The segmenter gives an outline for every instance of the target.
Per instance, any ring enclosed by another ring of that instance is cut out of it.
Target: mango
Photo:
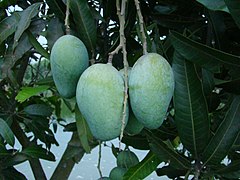
[[[129,107],[129,117],[128,122],[124,130],[125,133],[131,136],[139,134],[143,129],[144,127],[136,118],[131,109],[131,107]]]
[[[123,115],[124,89],[124,83],[122,78],[119,72],[112,65],[108,64],[94,64],[84,71],[80,78],[77,86],[76,97],[77,103],[80,110],[83,116],[86,120],[93,135],[96,139],[104,141],[110,140],[115,138],[119,136],[121,132],[122,121]],[[129,113],[127,108],[125,122],[127,124]]]
[[[119,167],[116,167],[112,169],[109,176],[111,180],[123,180],[123,177],[124,175],[127,171],[127,169]]]
[[[128,169],[133,166],[134,166],[139,163],[139,160],[135,153],[133,153],[133,152],[129,150],[124,150],[126,151],[122,151],[118,154],[117,159],[117,166],[120,167]]]
[[[83,72],[89,65],[89,59],[87,50],[85,46],[81,40],[74,36],[70,35],[65,35],[61,37],[54,43],[51,53],[50,58],[51,69],[54,82],[59,93],[63,98],[71,98],[75,96],[77,84],[80,76]]]
[[[170,65],[165,58],[155,53],[149,53],[142,56],[137,60],[132,69],[131,74],[129,78],[129,89],[130,103],[134,114],[139,121],[147,128],[152,129],[156,129],[161,126],[162,123],[166,116],[167,110],[174,92],[174,77],[172,69]]]
[[[99,178],[98,180],[112,180],[108,177],[101,177],[103,178]]]

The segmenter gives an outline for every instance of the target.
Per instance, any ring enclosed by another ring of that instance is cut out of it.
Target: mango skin
[[[117,166],[123,168],[129,169],[130,167],[134,166],[139,163],[139,160],[135,153],[131,152],[133,151],[127,150],[126,151],[122,151],[118,154],[117,159]]]
[[[127,169],[119,167],[116,167],[112,169],[109,176],[111,180],[123,180],[123,177],[124,175],[127,171]]]
[[[76,97],[78,106],[83,116],[86,120],[93,135],[96,139],[104,141],[110,140],[115,138],[119,136],[121,131],[123,112],[124,90],[124,83],[122,78],[120,74],[114,67],[109,64],[94,64],[84,71],[80,78],[77,86]],[[129,112],[127,106],[125,123],[127,124]]]
[[[155,53],[148,53],[148,54],[141,56],[134,65],[131,72],[131,76],[129,78],[129,89],[130,103],[134,114],[139,121],[147,128],[152,129],[156,129],[161,126],[162,123],[165,118],[168,107],[174,92],[174,77],[172,69],[166,59],[159,55]]]
[[[75,96],[76,92],[76,87],[80,76],[83,72],[89,65],[89,59],[87,50],[85,46],[81,40],[74,36],[70,35],[64,35],[57,40],[53,46],[50,57],[50,61],[53,78],[54,81],[57,89],[60,95],[64,98],[71,98]]]

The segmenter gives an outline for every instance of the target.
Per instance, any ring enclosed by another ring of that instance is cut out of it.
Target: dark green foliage
[[[140,150],[149,150],[148,154],[139,163],[138,158],[122,158],[123,162],[121,166],[129,168],[122,179],[144,179],[154,171],[160,176],[166,176],[170,179],[198,179],[239,179],[240,153],[239,117],[240,73],[240,2],[236,0],[147,0],[139,0],[143,16],[148,52],[160,54],[168,61],[174,71],[175,81],[174,97],[170,103],[163,124],[155,130],[150,130],[146,127],[134,135],[125,132],[122,141],[127,146],[124,151],[113,146],[112,150],[116,157],[120,157],[123,152],[130,147]],[[39,159],[54,161],[55,157],[51,150],[52,145],[59,145],[54,136],[60,126],[64,126],[64,131],[73,132],[73,136],[67,147],[59,165],[53,175],[54,179],[67,179],[75,163],[80,161],[83,155],[90,152],[99,142],[94,139],[85,120],[77,108],[75,99],[66,100],[59,95],[53,80],[49,57],[54,43],[67,32],[81,39],[87,48],[90,64],[96,62],[106,63],[109,55],[119,44],[119,22],[115,4],[116,0],[70,0],[69,19],[70,31],[66,31],[65,22],[67,0],[1,0],[0,5],[0,179],[29,179],[15,169],[15,165],[28,161],[31,165],[34,176],[40,179],[47,179]],[[126,8],[126,19],[125,31],[128,63],[131,67],[143,53],[142,48],[142,40],[137,12],[134,1],[128,0]],[[120,50],[113,58],[113,66],[118,70],[123,68],[122,54]],[[65,118],[75,118],[76,122],[68,123]],[[20,147],[15,147],[15,138],[20,142]],[[67,169],[60,166],[67,163]]]

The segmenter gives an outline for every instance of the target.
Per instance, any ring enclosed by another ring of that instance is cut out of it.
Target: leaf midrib
[[[211,155],[204,164],[205,165],[208,163],[215,154],[221,144],[227,133],[224,133],[224,134],[221,140]],[[233,117],[231,121],[231,123],[228,123],[229,125],[226,131],[224,132],[228,132],[231,126],[233,121],[235,118],[237,111],[239,108],[239,106],[240,104],[238,104],[235,112],[234,113]],[[227,113],[228,115],[228,113],[230,110],[230,108]],[[225,119],[224,120],[222,123],[224,123]],[[221,126],[222,125],[218,126],[221,127]],[[211,143],[210,141],[209,145]],[[227,119],[227,116],[226,117]]]
[[[191,46],[187,43],[175,37],[176,35],[177,34],[177,36],[180,36],[176,33],[174,32],[172,32],[173,36],[172,37],[176,40],[174,41],[179,41],[186,46],[190,47],[198,52],[199,51],[205,55],[210,56],[210,57],[219,61],[225,64],[233,65],[238,66],[240,66],[240,64],[233,63],[229,63],[228,61],[224,61],[218,58],[213,55],[206,53],[206,51],[205,51],[200,48],[194,47],[196,46]],[[202,47],[211,49],[212,51],[216,51],[213,53],[220,53],[226,56],[232,56],[230,57],[235,58],[239,59],[239,63],[240,63],[240,58],[237,56],[226,53],[222,51],[220,51],[216,49],[212,48],[208,46],[206,46],[202,44],[192,40],[188,38],[186,39],[189,41],[191,42],[189,43],[193,43],[197,44],[197,45]],[[180,38],[182,38],[181,36]],[[224,58],[225,60],[225,57]]]

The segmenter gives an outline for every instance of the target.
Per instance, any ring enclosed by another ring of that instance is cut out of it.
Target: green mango
[[[75,96],[76,92],[76,88],[79,78],[83,72],[89,65],[89,59],[87,50],[85,46],[81,40],[74,36],[70,35],[65,35],[61,37],[54,43],[51,53],[50,58],[51,69],[54,81],[57,89],[60,95],[64,98],[71,98]]]
[[[127,169],[119,167],[116,167],[112,169],[109,176],[111,180],[123,180],[123,177],[124,175],[127,171]]]
[[[126,151],[122,151],[118,154],[117,159],[117,166],[120,167],[128,169],[133,166],[134,166],[139,163],[139,160],[135,153],[133,153],[133,152],[129,150],[124,150]]]
[[[99,178],[98,180],[112,180],[108,177],[101,177],[103,178]]]
[[[148,54],[141,56],[134,65],[131,71],[131,74],[129,78],[129,89],[130,103],[134,114],[139,121],[146,127],[150,129],[155,129],[161,126],[162,123],[166,116],[167,110],[174,92],[174,77],[172,69],[167,60],[160,55],[153,53],[148,53]]]
[[[76,97],[78,106],[83,116],[86,120],[93,135],[96,139],[104,141],[110,140],[115,138],[119,136],[121,132],[123,113],[124,91],[124,83],[122,78],[120,74],[112,65],[108,64],[94,64],[84,71],[80,78],[77,86]],[[127,124],[129,114],[127,106],[125,124]]]

